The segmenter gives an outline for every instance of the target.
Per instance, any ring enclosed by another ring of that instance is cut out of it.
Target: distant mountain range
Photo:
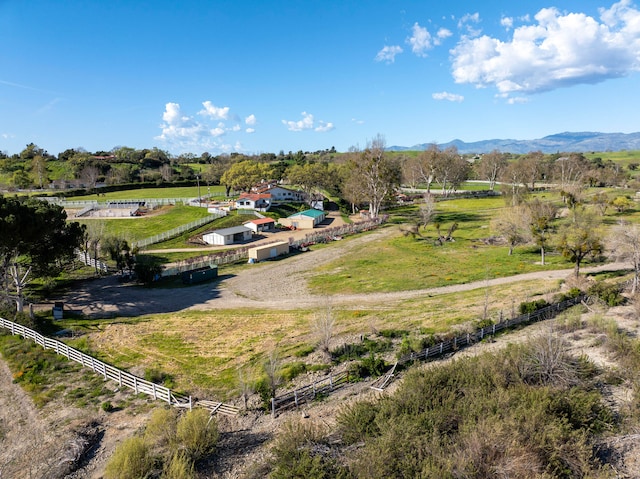
[[[626,134],[622,133],[578,132],[564,132],[532,140],[494,139],[467,143],[461,140],[456,139],[447,143],[437,144],[441,150],[455,145],[461,154],[485,153],[495,150],[507,153],[523,154],[535,151],[542,151],[543,153],[596,152],[631,150],[640,150],[640,132]],[[392,146],[387,149],[391,151],[426,150],[432,143],[422,143],[410,147]]]

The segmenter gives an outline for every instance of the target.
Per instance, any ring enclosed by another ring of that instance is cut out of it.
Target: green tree
[[[263,180],[269,179],[270,173],[270,169],[268,165],[251,160],[243,160],[232,165],[220,178],[220,183],[226,186],[228,190],[227,196],[230,188],[236,191],[243,191],[248,192],[256,184]]]
[[[556,243],[558,249],[563,256],[571,261],[575,264],[574,270],[576,278],[578,277],[581,263],[586,257],[600,255],[604,249],[603,236],[600,222],[595,215],[588,211],[583,209],[577,210],[572,221],[562,226],[559,231]]]
[[[555,219],[557,211],[554,205],[547,202],[543,202],[536,198],[536,199],[527,204],[528,216],[528,224],[535,244],[540,247],[541,255],[541,264],[545,265],[545,250],[550,240],[553,229],[553,220]]]
[[[31,161],[31,171],[36,183],[41,190],[43,188],[44,184],[47,180],[47,168],[45,159],[40,155],[34,157]]]
[[[31,178],[27,172],[21,169],[15,171],[12,178],[12,182],[16,187],[20,189],[24,189],[29,188],[32,184]]]
[[[0,271],[6,291],[10,289],[10,283],[17,291],[17,310],[21,312],[23,305],[23,287],[29,272],[37,277],[47,277],[54,276],[60,272],[64,263],[74,257],[74,250],[81,245],[85,228],[76,222],[68,223],[66,213],[62,207],[35,199],[7,198],[0,195],[0,266]]]

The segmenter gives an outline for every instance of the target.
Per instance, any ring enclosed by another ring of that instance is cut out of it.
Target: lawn
[[[82,224],[86,224],[90,230],[101,231],[101,236],[113,236],[125,239],[130,242],[141,240],[172,229],[210,215],[205,208],[194,207],[181,205],[163,207],[154,214],[144,217],[137,218],[111,219],[73,219],[73,221],[77,221]]]
[[[131,199],[133,200],[142,199],[155,199],[168,198],[185,199],[198,197],[198,186],[192,186],[190,187],[145,188],[103,193],[99,195],[95,194],[82,196],[75,196],[69,200],[75,201],[92,200],[102,201],[119,200]],[[209,192],[217,198],[224,197],[225,190],[224,186],[212,186],[200,185],[200,193],[204,198]]]

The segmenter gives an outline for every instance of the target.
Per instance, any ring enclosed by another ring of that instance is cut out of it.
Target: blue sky
[[[388,146],[449,141],[456,138],[466,141],[500,138],[532,139],[564,131],[640,132],[640,9],[634,2],[572,1],[380,1],[376,0],[194,1],[0,0],[0,150],[16,154],[32,141],[54,155],[70,147],[106,151],[118,146],[141,148],[159,147],[174,153],[252,153],[361,147],[380,133]]]

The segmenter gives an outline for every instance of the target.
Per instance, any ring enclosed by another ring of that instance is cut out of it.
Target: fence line
[[[173,238],[187,231],[198,228],[206,224],[210,223],[219,218],[226,216],[226,212],[222,211],[219,211],[208,216],[191,222],[142,240],[138,241],[132,243],[132,246],[141,248]]]
[[[249,246],[244,246],[238,248],[226,250],[204,256],[187,259],[176,263],[162,272],[162,276],[169,276],[182,273],[181,272],[208,266],[217,265],[231,264],[239,261],[248,260],[248,254]],[[317,243],[326,243],[335,240],[342,236],[358,233],[374,229],[385,221],[386,217],[335,227],[322,229],[320,231],[308,234],[302,239],[296,240],[289,238],[289,245],[293,248],[300,248],[307,245]],[[262,246],[269,243],[261,243]]]
[[[191,397],[179,394],[166,387],[143,379],[101,361],[69,346],[65,343],[55,339],[47,337],[27,327],[0,317],[0,327],[10,330],[12,335],[18,335],[32,340],[44,348],[54,350],[57,354],[62,355],[103,376],[105,380],[109,379],[118,382],[120,387],[125,386],[133,390],[136,394],[141,393],[151,396],[155,400],[160,400],[168,403],[176,407],[185,408],[201,407],[210,410],[212,414],[217,413],[232,415],[237,415],[240,409],[231,405],[204,400],[193,401]]]
[[[91,266],[95,268],[104,273],[108,273],[108,266],[106,263],[94,258],[89,257],[88,253],[76,249],[75,253],[77,259],[86,265]]]
[[[414,352],[401,356],[388,372],[373,381],[370,386],[374,390],[382,391],[392,381],[395,375],[396,368],[418,361],[423,361],[434,358],[465,348],[499,332],[513,327],[520,324],[538,321],[551,318],[570,307],[578,304],[585,299],[584,294],[546,307],[530,313],[526,313],[514,318],[484,327],[473,333],[463,334],[426,348],[418,352]],[[336,388],[336,378],[340,377],[339,386],[349,381],[349,372],[337,375],[314,382],[278,396],[271,397],[271,411],[274,418],[277,412],[291,408],[312,400],[319,394],[325,395],[332,393]]]

